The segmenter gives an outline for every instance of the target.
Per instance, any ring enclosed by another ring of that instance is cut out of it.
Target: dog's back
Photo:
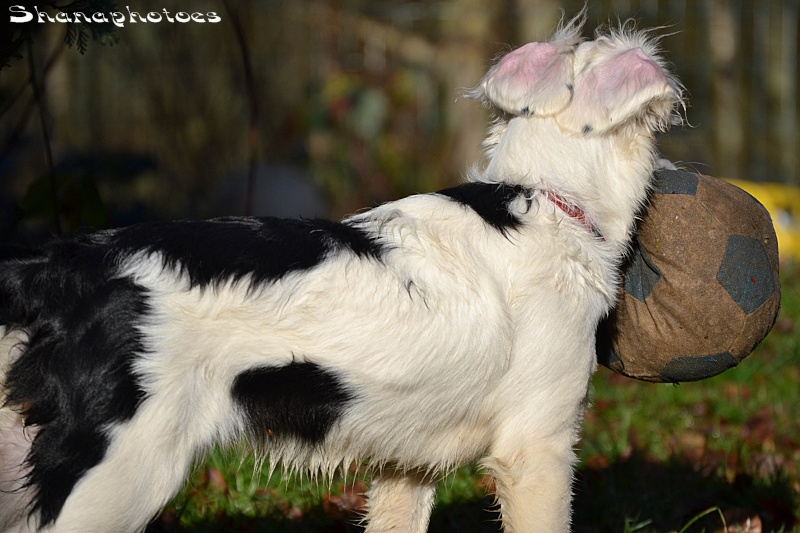
[[[3,340],[3,453],[14,468],[2,474],[6,484],[19,490],[6,509],[25,507],[25,517],[14,511],[3,518],[22,527],[57,523],[59,531],[135,530],[176,492],[197,455],[216,442],[250,440],[263,446],[274,461],[331,472],[357,458],[372,457],[376,464],[439,473],[476,456],[490,441],[484,401],[507,370],[513,332],[493,259],[503,254],[508,262],[523,252],[506,233],[519,223],[509,203],[525,204],[523,188],[469,185],[382,206],[343,223],[250,218],[140,225],[51,243],[36,251],[15,250],[3,257],[1,310],[7,333]],[[105,498],[104,508],[86,511]]]

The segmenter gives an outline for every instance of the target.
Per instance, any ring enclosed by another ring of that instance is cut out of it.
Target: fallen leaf
[[[292,505],[288,502],[285,502],[280,506],[283,516],[290,520],[300,520],[303,516],[303,510],[298,507]]]
[[[366,500],[365,496],[366,488],[362,483],[358,482],[353,485],[342,486],[340,494],[326,494],[323,498],[322,505],[326,513],[337,518],[342,518],[347,515],[362,512],[366,507]]]
[[[783,317],[778,320],[775,325],[776,330],[782,333],[792,333],[794,329],[794,320],[790,317]]]
[[[681,457],[694,467],[697,471],[701,468],[703,459],[706,453],[707,445],[707,439],[704,433],[697,431],[688,431],[679,435],[677,439]]]
[[[749,439],[753,441],[762,443],[762,445],[770,444],[774,446],[776,427],[774,421],[774,414],[771,408],[763,408],[758,411],[746,421],[742,428],[742,436],[745,440]]]
[[[722,512],[725,518],[726,528],[716,530],[715,533],[763,533],[762,521],[758,514],[752,512],[746,509],[740,508],[731,508]]]
[[[603,455],[598,454],[594,454],[586,458],[586,465],[588,469],[595,470],[601,470],[607,468],[609,465],[609,461],[607,457]]]
[[[209,468],[204,471],[201,482],[202,486],[206,487],[212,491],[224,494],[228,492],[227,483],[224,476],[221,471],[215,468]]]

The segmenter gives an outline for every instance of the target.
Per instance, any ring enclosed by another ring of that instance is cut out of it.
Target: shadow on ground
[[[664,464],[635,454],[629,458],[601,467],[584,467],[578,472],[575,487],[573,530],[577,533],[622,533],[628,523],[631,531],[678,531],[708,508],[719,507],[730,519],[758,516],[764,532],[784,530],[789,532],[798,522],[794,512],[794,495],[792,489],[778,472],[771,480],[757,480],[741,474],[730,480],[713,474],[699,471],[687,464],[675,461]],[[238,516],[219,516],[210,521],[185,528],[172,523],[169,516],[163,516],[147,529],[147,533],[180,531],[194,533],[219,532],[354,533],[362,531],[354,514],[332,515],[320,506],[306,511],[301,518],[292,519],[284,517],[252,518]],[[429,528],[429,533],[501,533],[492,497],[479,500],[436,506]],[[692,524],[685,533],[722,530],[720,514],[715,512]]]

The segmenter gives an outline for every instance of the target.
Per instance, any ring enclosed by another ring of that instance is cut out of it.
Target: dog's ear
[[[468,97],[480,99],[513,115],[530,116],[548,116],[556,114],[566,107],[572,96],[574,55],[571,49],[551,43],[531,42],[507,54],[495,65],[488,72],[477,87],[465,92]]]
[[[576,78],[573,98],[569,107],[557,117],[558,123],[568,130],[585,133],[604,133],[632,119],[645,120],[652,130],[664,129],[669,125],[674,106],[680,101],[680,89],[658,62],[640,48],[632,48],[616,54],[581,72]]]

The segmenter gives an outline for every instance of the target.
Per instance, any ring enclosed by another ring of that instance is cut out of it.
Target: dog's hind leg
[[[28,508],[31,502],[31,490],[25,486],[27,471],[25,461],[30,448],[31,437],[30,430],[25,428],[21,415],[6,407],[0,407],[0,532],[27,532],[35,526],[35,519],[28,520]]]
[[[574,454],[570,445],[566,446],[546,441],[527,441],[521,438],[515,449],[508,448],[503,451],[496,451],[481,463],[494,475],[496,489],[505,533],[567,533],[570,529],[572,469]]]
[[[46,531],[56,533],[134,533],[142,530],[181,488],[196,457],[210,445],[210,438],[203,438],[164,406],[168,398],[148,398],[134,419],[109,431],[110,444],[102,461],[87,472],[74,487],[54,525]],[[197,413],[188,410],[187,419]],[[184,404],[176,400],[174,404],[179,407]]]
[[[367,504],[368,508],[366,520],[367,524],[365,533],[424,533],[427,529],[436,489],[436,477],[416,472],[408,472],[404,473],[393,470],[384,470],[375,474],[368,495]]]
[[[20,355],[26,338],[20,331],[8,331],[0,326],[0,530],[7,533],[26,532],[36,527],[35,519],[28,519],[28,508],[31,502],[31,490],[25,486],[28,469],[25,463],[36,429],[26,428],[23,416],[5,404],[5,376],[12,362]]]

